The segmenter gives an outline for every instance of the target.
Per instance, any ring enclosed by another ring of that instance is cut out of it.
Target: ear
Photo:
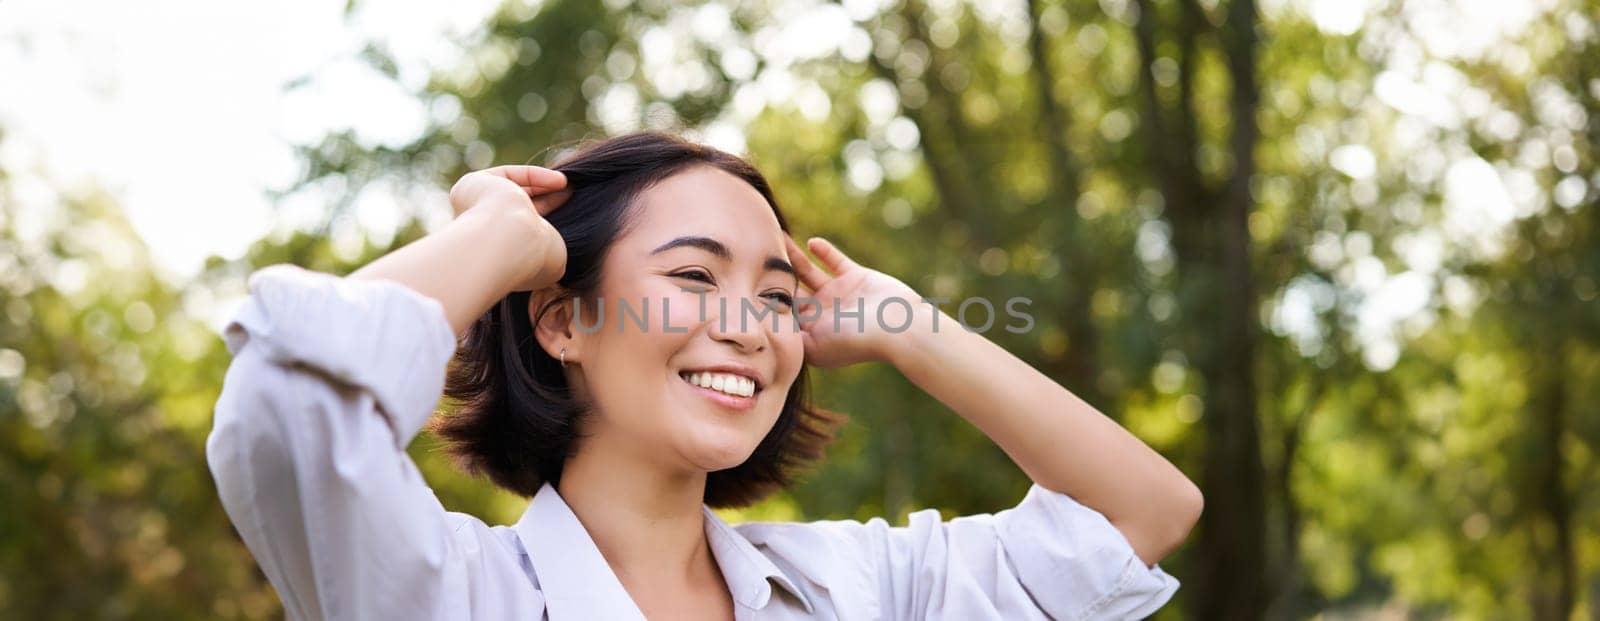
[[[559,287],[549,287],[530,293],[527,310],[529,321],[533,324],[534,335],[541,348],[551,357],[560,359],[562,350],[566,350],[565,361],[570,364],[581,360],[582,343],[587,333],[578,329],[574,321],[574,299]],[[540,321],[537,313],[546,305],[551,305]]]

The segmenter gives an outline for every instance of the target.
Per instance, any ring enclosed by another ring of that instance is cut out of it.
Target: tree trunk
[[[1292,477],[1299,447],[1310,419],[1321,401],[1324,385],[1321,379],[1311,379],[1307,397],[1298,414],[1286,424],[1281,436],[1282,452],[1273,478],[1274,490],[1282,506],[1281,529],[1281,554],[1274,562],[1272,593],[1264,613],[1266,619],[1294,619],[1304,577],[1300,567],[1300,553],[1299,540],[1302,529],[1302,517],[1294,498]]]
[[[1220,191],[1209,188],[1194,161],[1197,143],[1191,75],[1180,76],[1178,103],[1169,113],[1162,104],[1150,65],[1155,61],[1157,16],[1150,0],[1138,0],[1139,18],[1135,33],[1142,64],[1140,76],[1148,150],[1154,162],[1177,261],[1178,289],[1186,334],[1182,341],[1204,384],[1206,449],[1203,454],[1201,483],[1208,505],[1201,518],[1197,555],[1190,570],[1196,587],[1189,612],[1197,619],[1261,619],[1266,604],[1264,467],[1261,454],[1256,397],[1255,363],[1256,317],[1248,217],[1254,203],[1248,189],[1255,170],[1254,150],[1258,141],[1256,65],[1256,8],[1253,0],[1235,0],[1229,4],[1227,22],[1219,34],[1231,79],[1230,110],[1233,126],[1229,147],[1234,169]],[[1195,53],[1195,38],[1203,25],[1203,13],[1194,0],[1182,1],[1178,48],[1186,57]],[[1186,73],[1199,63],[1185,57],[1178,64]]]
[[[1108,413],[1114,410],[1101,390],[1099,380],[1099,336],[1091,311],[1091,300],[1098,283],[1096,267],[1091,253],[1085,252],[1084,235],[1075,208],[1080,186],[1080,172],[1068,145],[1066,109],[1057,100],[1053,92],[1057,79],[1039,21],[1042,13],[1038,0],[1028,0],[1030,26],[1027,43],[1031,59],[1030,69],[1035,87],[1037,110],[1049,159],[1049,184],[1044,203],[1046,208],[1056,212],[1060,223],[1058,253],[1063,263],[1068,290],[1065,297],[1061,317],[1068,341],[1068,351],[1054,376],[1082,399]]]
[[[1529,354],[1546,362],[1540,365],[1540,385],[1533,404],[1543,462],[1539,466],[1536,484],[1538,491],[1538,510],[1548,523],[1552,537],[1547,545],[1534,544],[1538,557],[1554,560],[1537,571],[1539,579],[1535,588],[1540,594],[1532,601],[1535,620],[1564,621],[1570,618],[1575,605],[1578,579],[1573,534],[1573,499],[1565,484],[1565,465],[1561,450],[1562,439],[1566,434],[1566,365],[1562,347],[1558,345]]]

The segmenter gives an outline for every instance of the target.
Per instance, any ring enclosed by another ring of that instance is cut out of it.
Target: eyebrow
[[[726,245],[715,239],[702,236],[682,236],[663,244],[650,252],[652,256],[674,248],[683,247],[693,247],[706,251],[724,260],[731,260],[732,254]],[[798,278],[795,268],[786,260],[773,254],[763,262],[763,269],[769,271],[779,271]]]

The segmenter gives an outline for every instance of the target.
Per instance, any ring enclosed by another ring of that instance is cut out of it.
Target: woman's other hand
[[[479,219],[496,232],[517,231],[516,237],[527,240],[525,248],[535,251],[517,260],[524,269],[515,278],[511,291],[537,290],[554,284],[564,275],[566,259],[565,242],[545,217],[559,207],[571,193],[566,188],[566,179],[560,172],[532,165],[505,165],[471,172],[460,178],[450,190],[450,202],[457,219]]]

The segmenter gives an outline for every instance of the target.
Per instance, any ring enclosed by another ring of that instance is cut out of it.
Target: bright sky
[[[191,274],[209,253],[236,256],[251,242],[283,223],[273,215],[264,192],[292,181],[299,172],[291,145],[312,142],[327,131],[351,127],[370,142],[403,143],[423,129],[423,109],[402,89],[351,59],[370,34],[391,42],[405,69],[402,78],[410,86],[419,86],[430,68],[454,62],[456,49],[446,37],[472,32],[484,20],[493,0],[442,3],[418,0],[371,2],[349,23],[343,15],[344,2],[299,0],[266,4],[185,0],[140,3],[79,0],[0,0],[0,80],[8,93],[0,98],[1,166],[23,180],[22,202],[53,203],[45,184],[27,183],[27,177],[41,177],[62,188],[102,187],[117,199],[169,275]],[[284,84],[309,74],[317,77],[304,88],[285,93]]]

